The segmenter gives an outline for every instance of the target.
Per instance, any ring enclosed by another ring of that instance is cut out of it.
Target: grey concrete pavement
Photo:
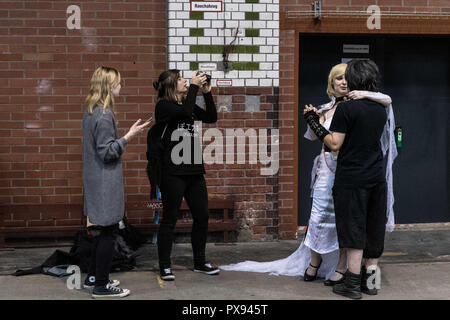
[[[158,268],[156,246],[149,244],[139,250],[141,255],[137,259],[137,267],[132,271],[111,274],[111,278],[119,279],[122,287],[130,289],[132,294],[124,300],[275,300],[347,300],[332,293],[330,287],[325,287],[320,280],[308,284],[298,277],[276,276],[267,274],[229,271],[221,271],[220,275],[210,276],[192,272],[192,253],[190,244],[179,243],[174,245],[173,255],[173,271],[177,279],[173,282],[158,281]],[[450,228],[440,230],[408,231],[396,231],[386,235],[386,248],[380,262],[382,276],[381,289],[377,296],[362,296],[367,300],[391,300],[400,299],[409,300],[450,299]],[[66,285],[67,278],[58,278],[42,274],[17,277],[9,275],[18,269],[25,269],[39,266],[56,248],[36,248],[34,249],[17,249],[13,251],[0,251],[0,300],[33,299],[52,300],[56,299],[79,300],[92,299],[88,290],[69,290]],[[300,241],[293,240],[289,241],[225,244],[207,243],[207,257],[217,265],[234,263],[246,260],[269,261],[286,257],[298,247]],[[70,248],[57,248],[68,252]]]

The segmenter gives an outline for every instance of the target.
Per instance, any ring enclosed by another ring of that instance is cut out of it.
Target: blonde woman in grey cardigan
[[[118,136],[114,110],[114,96],[118,96],[121,88],[121,80],[120,73],[115,68],[107,67],[98,67],[91,78],[90,91],[86,99],[87,109],[83,117],[83,172],[84,194],[84,213],[88,218],[88,231],[94,238],[94,246],[91,263],[88,271],[88,275],[84,283],[84,288],[93,288],[92,294],[93,298],[106,297],[124,297],[130,294],[130,290],[118,288],[119,281],[108,279],[112,261],[114,244],[114,233],[118,228],[118,224],[124,216],[124,189],[121,157],[128,142],[148,128],[150,121],[141,122],[141,118],[133,124],[126,135],[122,137]]]

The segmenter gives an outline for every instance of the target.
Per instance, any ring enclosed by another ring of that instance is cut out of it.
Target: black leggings
[[[111,267],[113,257],[114,245],[114,235],[118,229],[118,224],[104,227],[100,226],[94,226],[88,228],[94,239],[93,250],[91,253],[91,261],[88,272],[88,276],[95,276],[95,286],[105,286],[109,280],[109,274]]]
[[[163,175],[162,179],[161,190],[163,206],[163,215],[158,234],[158,247],[159,265],[161,269],[168,268],[171,266],[171,253],[174,236],[174,231],[183,197],[183,195],[190,209],[193,219],[193,223],[191,235],[191,239],[194,261],[194,266],[202,266],[205,262],[205,252],[208,227],[208,199],[206,183],[203,174],[197,175]]]

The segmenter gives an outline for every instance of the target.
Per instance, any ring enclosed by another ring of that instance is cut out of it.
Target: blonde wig
[[[347,69],[347,64],[343,63],[339,64],[338,64],[333,67],[332,68],[329,74],[328,79],[327,94],[331,100],[332,96],[336,97],[336,92],[334,86],[334,80],[338,77],[342,75],[345,75],[346,67]]]

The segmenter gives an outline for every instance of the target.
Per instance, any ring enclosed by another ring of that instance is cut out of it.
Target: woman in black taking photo
[[[161,163],[161,178],[160,185],[163,207],[163,216],[158,233],[158,254],[161,280],[174,280],[175,277],[171,271],[171,253],[177,216],[184,197],[190,209],[193,220],[191,239],[194,262],[194,271],[211,275],[219,273],[219,269],[214,267],[206,261],[205,252],[208,227],[208,197],[206,183],[204,177],[205,172],[202,155],[199,127],[201,123],[215,123],[217,119],[217,110],[211,92],[211,83],[207,81],[206,74],[196,74],[192,77],[189,88],[187,82],[181,75],[179,70],[172,69],[161,73],[158,80],[153,83],[154,88],[158,91],[158,101],[155,108],[156,125],[165,125],[161,137],[163,148]],[[196,99],[199,88],[202,91],[206,106],[205,110],[196,105]]]

